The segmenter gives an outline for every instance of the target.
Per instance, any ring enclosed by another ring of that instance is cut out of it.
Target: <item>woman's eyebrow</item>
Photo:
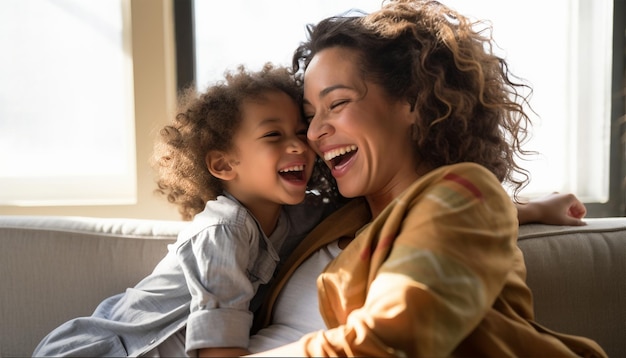
[[[351,89],[351,87],[345,85],[339,84],[331,86],[330,86],[324,89],[319,93],[319,97],[322,97],[333,91],[337,89]]]
[[[353,90],[353,88],[349,86],[341,84],[337,84],[325,88],[320,91],[318,95],[319,98],[322,98],[327,95],[331,92],[338,89],[344,89]],[[305,104],[310,104],[310,103],[305,97],[303,100],[304,105]]]

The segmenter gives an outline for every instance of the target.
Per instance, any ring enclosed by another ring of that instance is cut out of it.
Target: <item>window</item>
[[[194,0],[194,12],[196,67],[196,77],[198,88],[202,89],[212,82],[223,77],[224,69],[235,69],[237,65],[242,64],[258,69],[267,61],[283,64],[290,64],[292,52],[304,38],[306,24],[314,23],[326,17],[344,12],[351,8],[349,4],[358,4],[358,9],[370,12],[380,6],[380,0],[363,0],[356,2],[329,0],[306,1],[302,0],[277,0],[271,1],[235,0],[226,1]],[[236,13],[236,21],[232,20]]]
[[[126,19],[129,15],[129,2],[124,0],[69,0],[61,1],[39,0],[8,0],[0,2],[0,47],[4,50],[0,60],[0,197],[0,205],[66,205],[129,204],[136,200],[136,175],[133,109],[132,62],[130,55],[130,36]]]
[[[501,55],[507,59],[514,74],[523,78],[534,89],[530,102],[535,113],[530,117],[533,121],[533,132],[531,141],[526,145],[526,149],[539,151],[539,155],[522,163],[532,174],[531,183],[522,194],[531,198],[554,191],[576,193],[579,198],[592,206],[609,202],[611,181],[611,138],[613,84],[613,0],[558,0],[547,2],[536,0],[521,2],[501,2],[490,0],[466,2],[458,0],[447,0],[448,4],[475,18],[490,19],[494,27],[493,35],[500,48]]]
[[[540,155],[523,164],[531,171],[532,179],[526,193],[531,196],[556,190],[564,192],[575,192],[583,200],[589,202],[604,202],[608,200],[610,111],[612,22],[612,1],[581,1],[559,0],[548,2],[531,1],[502,4],[484,0],[471,3],[449,0],[463,12],[490,19],[494,25],[494,36],[514,73],[526,79],[533,89],[531,104],[536,114],[531,116],[534,122],[533,139],[525,148],[539,151]]]
[[[534,89],[531,99],[533,127],[532,139],[526,144],[525,149],[538,151],[540,155],[527,158],[522,164],[531,171],[531,183],[521,195],[530,198],[556,191],[572,192],[587,203],[591,215],[622,215],[619,181],[615,174],[620,166],[618,137],[611,127],[616,106],[623,106],[623,99],[616,100],[615,92],[616,72],[612,67],[616,57],[623,74],[623,58],[613,56],[614,8],[613,0],[571,0],[508,2],[493,0],[440,0],[445,4],[472,18],[489,20],[493,26],[493,36],[498,46],[497,53],[507,59],[513,73]],[[342,13],[354,6],[368,12],[379,8],[381,0],[352,2],[291,0],[268,2],[237,0],[222,2],[195,0],[193,5],[195,48],[195,78],[200,89],[221,77],[225,69],[231,69],[241,63],[257,68],[267,61],[289,65],[292,52],[305,35],[304,26],[331,15]],[[608,211],[600,208],[612,199],[620,201]],[[623,14],[620,18],[623,33]],[[290,16],[284,16],[287,8]],[[232,21],[234,13],[238,21]]]

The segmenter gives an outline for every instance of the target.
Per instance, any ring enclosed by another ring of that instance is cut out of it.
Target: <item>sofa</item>
[[[0,270],[2,277],[0,300],[0,357],[19,357],[30,356],[38,342],[49,332],[62,323],[74,317],[90,315],[98,303],[105,298],[131,287],[149,273],[166,252],[167,245],[175,241],[177,234],[186,223],[177,221],[154,221],[141,219],[35,216],[0,216]],[[586,220],[587,225],[580,227],[553,226],[534,224],[520,226],[519,245],[523,251],[527,265],[527,281],[533,292],[537,322],[558,331],[590,337],[598,342],[611,357],[626,357],[626,218],[595,218]]]

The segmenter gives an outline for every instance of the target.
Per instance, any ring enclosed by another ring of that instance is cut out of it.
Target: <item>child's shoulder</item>
[[[215,200],[208,201],[203,211],[195,215],[193,219],[185,229],[179,235],[179,237],[183,236],[188,237],[193,236],[202,231],[208,228],[216,226],[229,226],[235,228],[240,228],[244,229],[250,226],[253,219],[246,209],[238,202],[232,198],[220,194]]]

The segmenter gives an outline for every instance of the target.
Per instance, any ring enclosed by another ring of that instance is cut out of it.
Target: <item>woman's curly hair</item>
[[[327,48],[339,46],[356,50],[361,75],[382,87],[391,98],[403,99],[412,105],[416,117],[413,136],[417,153],[423,162],[433,168],[461,162],[479,163],[494,173],[501,182],[512,185],[515,199],[530,178],[528,172],[517,164],[515,158],[528,154],[521,146],[527,140],[530,120],[524,109],[529,103],[521,92],[529,86],[514,82],[505,60],[495,55],[489,25],[472,21],[436,1],[404,0],[393,0],[384,3],[381,9],[370,14],[345,15],[326,19],[317,24],[308,26],[308,41],[302,43],[293,56],[292,69],[301,85],[304,71],[315,54]],[[477,25],[483,25],[483,30],[476,30]]]
[[[223,184],[219,179],[211,175],[205,162],[205,157],[208,152],[214,150],[227,151],[232,149],[232,139],[242,119],[242,101],[258,98],[271,91],[281,91],[287,94],[301,107],[302,99],[302,89],[296,83],[288,68],[280,67],[267,63],[259,72],[249,72],[243,66],[239,66],[236,71],[227,71],[223,80],[210,87],[201,95],[191,86],[180,95],[178,112],[172,123],[165,126],[159,131],[150,162],[157,175],[157,193],[165,195],[168,201],[177,205],[183,220],[190,220],[205,207],[207,201],[213,200],[224,191]],[[310,183],[320,182],[322,175],[314,169],[315,174]],[[325,188],[330,188],[325,180]]]

